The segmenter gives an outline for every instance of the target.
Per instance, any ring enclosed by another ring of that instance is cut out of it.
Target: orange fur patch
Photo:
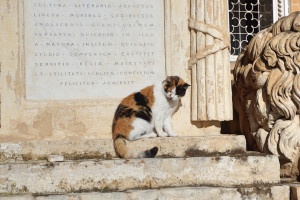
[[[130,115],[132,116],[117,118],[119,119],[114,119],[113,124],[114,122],[113,139],[115,139],[119,133],[128,139],[130,131],[134,128],[131,125],[136,118],[134,115]],[[134,111],[140,111],[141,105],[136,105],[137,102],[135,101],[134,97],[136,93],[133,93],[122,100],[120,104],[129,109],[131,109]],[[154,102],[154,97],[153,90],[154,86],[148,86],[140,91],[140,93],[146,97],[147,97],[148,101],[148,102],[147,106],[151,108],[153,106]],[[121,110],[124,111],[125,109]]]
[[[119,118],[119,119],[115,121],[115,126],[113,134],[113,138],[114,140],[117,136],[119,134],[123,135],[127,140],[129,136],[130,131],[134,128],[131,125],[133,122],[135,118],[135,116],[131,116],[130,118]]]
[[[142,94],[147,97],[149,101],[148,104],[148,105],[151,109],[154,103],[155,98],[154,95],[153,91],[154,87],[153,85],[151,86],[149,86],[141,90],[141,94]]]
[[[183,85],[187,83],[182,79],[180,78],[178,82],[178,85]]]

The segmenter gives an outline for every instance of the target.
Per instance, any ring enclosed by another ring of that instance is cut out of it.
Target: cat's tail
[[[130,142],[124,137],[125,136],[119,135],[114,139],[114,147],[117,154],[122,158],[128,159],[135,158],[151,158],[155,157],[158,151],[158,147],[153,147],[152,149],[140,152],[130,152],[130,151],[126,145],[126,142]]]

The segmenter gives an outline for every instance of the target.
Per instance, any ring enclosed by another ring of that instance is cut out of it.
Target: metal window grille
[[[229,11],[229,23],[231,46],[231,55],[236,56],[240,53],[243,47],[248,44],[248,42],[252,39],[255,34],[271,25],[273,22],[273,0],[228,0],[229,6],[228,5]]]

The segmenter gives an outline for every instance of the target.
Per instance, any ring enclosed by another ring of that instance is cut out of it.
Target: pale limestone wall
[[[6,1],[0,1],[0,43],[1,49],[0,53],[1,75],[1,122],[0,141],[6,141],[74,138],[94,139],[92,138],[111,138],[111,125],[114,112],[121,99],[69,100],[47,101],[42,100],[36,101],[27,101],[25,98],[25,80],[23,35],[24,31],[23,20],[23,5],[22,1],[16,0],[8,0]],[[188,68],[188,61],[190,57],[190,33],[188,27],[188,20],[190,13],[190,0],[177,1],[173,0],[166,0],[165,3],[168,7],[165,14],[166,18],[165,36],[166,44],[166,55],[171,56],[166,58],[166,71],[168,75],[178,75],[191,84],[190,72]],[[191,90],[188,90],[187,94],[182,100],[182,106],[174,116],[172,123],[175,131],[181,136],[208,134],[216,134],[219,130],[219,122],[205,122],[191,123],[190,115],[191,111]]]
[[[300,1],[298,0],[291,0],[290,3],[290,7],[291,13],[296,11],[300,11]]]

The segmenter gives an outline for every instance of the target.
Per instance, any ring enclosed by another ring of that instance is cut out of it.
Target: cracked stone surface
[[[178,158],[163,158],[123,160],[125,159],[104,160],[72,161],[55,163],[39,162],[31,162],[7,164],[0,164],[0,194],[19,193],[44,193],[77,192],[100,191],[102,192],[126,190],[131,189],[149,189],[169,187],[181,187],[206,185],[213,186],[229,186],[259,184],[270,184],[280,182],[279,162],[276,156],[255,154],[236,156],[204,157]]]

